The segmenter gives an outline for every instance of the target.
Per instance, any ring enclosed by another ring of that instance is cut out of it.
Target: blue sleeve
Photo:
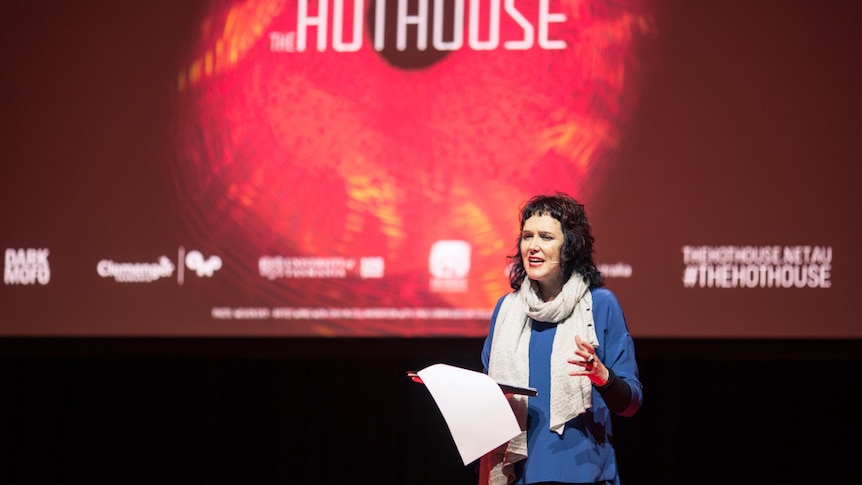
[[[617,414],[624,416],[633,416],[642,405],[643,391],[635,355],[634,342],[628,330],[622,309],[615,295],[609,290],[605,288],[598,288],[593,290],[593,311],[599,342],[598,355],[604,365],[611,369],[616,378],[625,383],[629,391],[628,402]]]

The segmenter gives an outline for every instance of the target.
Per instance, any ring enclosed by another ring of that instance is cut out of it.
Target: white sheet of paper
[[[517,421],[507,399],[496,382],[484,373],[478,372],[444,364],[435,364],[417,372],[438,406],[446,422],[465,466],[518,435],[520,431]]]

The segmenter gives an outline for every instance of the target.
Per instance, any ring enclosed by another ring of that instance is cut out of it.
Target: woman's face
[[[553,298],[563,286],[560,263],[564,237],[560,222],[551,216],[546,214],[532,216],[525,221],[521,234],[520,253],[527,276],[538,283],[544,298]]]

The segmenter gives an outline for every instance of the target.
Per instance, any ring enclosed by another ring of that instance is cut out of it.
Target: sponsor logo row
[[[218,254],[205,254],[195,249],[186,251],[184,247],[179,247],[176,260],[162,254],[150,261],[118,261],[106,258],[95,263],[94,271],[100,277],[122,283],[151,283],[159,280],[175,277],[181,286],[188,275],[203,278],[213,277],[223,266],[223,260]],[[378,279],[385,276],[385,258],[380,256],[350,257],[306,257],[275,255],[265,255],[258,259],[257,273],[267,280],[310,278],[324,279],[343,278]],[[466,292],[471,266],[472,247],[467,241],[451,240],[440,240],[431,245],[428,258],[429,285],[433,292]],[[51,282],[50,248],[6,248],[4,258],[4,285],[47,285]]]
[[[830,288],[833,252],[831,246],[797,246],[685,246],[681,247],[683,268],[682,284],[686,288]],[[178,284],[183,285],[186,273],[204,278],[212,277],[224,266],[220,255],[206,255],[197,250],[186,251],[180,246],[176,262],[164,254],[153,261],[137,262],[121,262],[103,258],[94,266],[98,276],[122,283],[149,283],[176,275]],[[260,276],[269,280],[304,278],[340,278],[357,277],[362,279],[381,278],[385,277],[385,258],[378,256],[352,258],[338,257],[299,257],[268,255],[259,258],[257,270]],[[442,240],[433,243],[428,258],[429,286],[433,292],[466,293],[471,265],[471,245],[466,241]],[[6,248],[4,258],[4,285],[47,285],[51,282],[50,248]],[[622,263],[600,265],[599,269],[607,276],[613,278],[631,278],[633,270],[630,265]]]

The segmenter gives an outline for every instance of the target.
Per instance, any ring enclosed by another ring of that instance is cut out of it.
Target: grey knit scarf
[[[529,385],[529,345],[532,320],[557,324],[551,355],[550,430],[562,435],[566,423],[591,407],[591,381],[585,377],[574,377],[567,375],[574,367],[566,361],[574,355],[576,334],[596,348],[598,344],[592,313],[592,300],[588,285],[580,275],[575,273],[563,287],[561,293],[551,301],[545,302],[534,292],[529,279],[525,279],[518,292],[507,295],[502,304],[496,320],[488,369],[489,376],[497,381],[525,387]],[[513,464],[527,457],[526,434],[527,396],[515,395],[508,398],[522,431],[518,436],[483,457],[480,463],[480,484],[505,485],[514,481]]]

